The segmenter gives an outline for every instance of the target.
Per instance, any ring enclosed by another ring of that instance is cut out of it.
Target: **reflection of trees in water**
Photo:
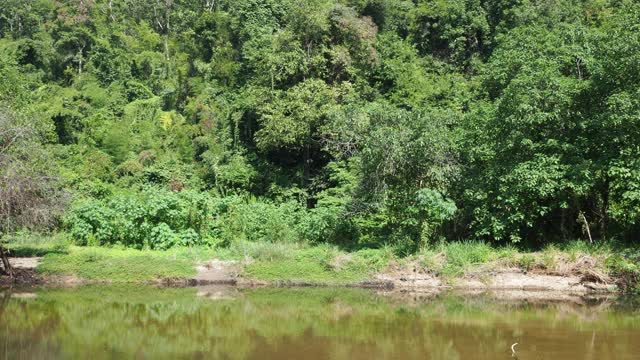
[[[617,354],[631,353],[640,329],[640,314],[620,311],[607,307],[581,306],[559,303],[504,303],[484,297],[464,298],[451,295],[437,296],[424,303],[406,303],[358,289],[252,289],[227,292],[225,297],[211,299],[196,294],[205,292],[197,289],[169,289],[92,286],[74,289],[40,291],[35,299],[20,299],[3,297],[0,324],[0,352],[12,358],[80,358],[145,357],[263,358],[294,357],[310,359],[320,356],[349,359],[367,358],[490,359],[509,355],[511,344],[519,340],[517,354],[524,360],[534,349],[538,355],[567,351],[559,345],[579,347],[571,350],[574,357],[589,356],[600,359],[613,359],[614,352],[605,353],[615,347]]]

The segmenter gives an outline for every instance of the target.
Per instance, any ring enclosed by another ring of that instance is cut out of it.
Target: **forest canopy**
[[[537,246],[576,239],[632,241],[640,232],[640,4],[631,0],[0,0],[0,195],[28,182],[31,206],[0,198],[0,233],[25,227],[68,232],[77,244],[164,249],[174,246],[224,246],[235,241],[334,243],[347,249],[392,245],[406,254],[440,240],[470,239]],[[37,209],[39,216],[24,217]]]

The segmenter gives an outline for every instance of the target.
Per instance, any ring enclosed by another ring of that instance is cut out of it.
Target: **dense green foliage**
[[[164,249],[179,245],[227,246],[238,241],[333,243],[349,249],[389,244],[405,254],[444,239],[473,239],[502,243],[519,242],[534,245],[580,238],[633,240],[640,231],[640,5],[631,0],[529,0],[507,1],[469,0],[255,0],[216,1],[70,0],[0,1],[0,108],[17,121],[28,121],[36,136],[13,152],[35,156],[26,148],[36,143],[48,155],[29,162],[30,168],[46,174],[72,199],[64,216],[45,225],[68,231],[78,244]],[[0,136],[0,147],[17,146]]]

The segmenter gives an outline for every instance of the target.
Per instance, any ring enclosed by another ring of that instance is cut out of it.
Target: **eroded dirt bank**
[[[393,284],[392,288],[407,290],[415,290],[435,288],[451,288],[465,290],[521,290],[544,291],[563,291],[577,293],[603,292],[607,293],[614,292],[618,289],[614,283],[602,281],[579,275],[549,275],[526,272],[516,269],[505,269],[489,272],[482,272],[451,279],[444,278],[429,274],[377,274],[377,280]]]
[[[375,275],[375,280],[392,284],[394,288],[409,291],[434,288],[449,288],[465,290],[515,290],[548,291],[578,293],[613,293],[618,291],[615,279],[608,275],[603,265],[604,260],[597,257],[585,255],[570,257],[563,254],[558,254],[553,257],[546,256],[545,261],[536,260],[533,254],[535,260],[526,268],[517,265],[517,261],[498,260],[476,266],[454,276],[448,276],[426,268],[417,261],[400,263],[394,261],[382,272]]]
[[[368,280],[340,285],[351,287],[360,287],[421,293],[438,292],[449,289],[465,291],[529,291],[555,293],[574,294],[615,293],[617,289],[615,280],[590,268],[582,262],[584,266],[567,269],[562,274],[544,270],[535,270],[527,271],[512,267],[483,266],[458,277],[444,277],[417,267],[411,263],[402,265],[392,264],[384,271],[373,276]],[[160,279],[154,282],[159,285],[176,286],[233,285],[240,287],[265,286],[328,286],[332,284],[286,279],[268,282],[246,277],[242,275],[243,263],[236,261],[211,260],[196,266],[196,276],[189,278],[178,278]],[[44,285],[74,285],[90,283],[105,283],[105,281],[91,281],[71,276],[44,276],[35,271],[39,258],[11,258],[16,276],[13,280],[5,276],[0,277],[0,284]]]
[[[594,258],[584,257],[569,261],[559,259],[554,267],[542,268],[533,268],[527,271],[519,268],[498,263],[486,264],[467,272],[463,275],[455,277],[440,276],[411,262],[402,264],[392,263],[383,271],[364,281],[346,284],[342,286],[393,289],[408,292],[424,292],[452,289],[467,291],[480,290],[503,290],[550,292],[561,292],[575,294],[602,293],[614,293],[618,290],[614,280],[596,268]],[[245,277],[242,272],[243,264],[236,261],[211,260],[197,267],[198,274],[187,282],[192,285],[223,284],[233,284],[239,286],[325,286],[330,284],[318,283],[293,279],[285,279],[268,282]]]

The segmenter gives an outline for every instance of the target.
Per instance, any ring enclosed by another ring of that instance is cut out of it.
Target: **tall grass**
[[[26,257],[43,256],[49,253],[68,253],[69,247],[72,241],[66,233],[57,233],[49,234],[24,231],[3,236],[2,241],[9,248],[10,256],[17,257]]]
[[[459,242],[443,243],[438,245],[440,252],[445,253],[446,261],[441,271],[444,276],[458,276],[464,274],[471,266],[482,264],[497,258],[495,249],[483,242],[467,241]]]
[[[51,253],[46,255],[37,269],[40,273],[49,274],[58,274],[73,275],[85,279],[91,280],[119,282],[135,282],[166,278],[179,278],[195,275],[194,261],[188,258],[187,254],[179,254],[163,251],[124,249],[97,247],[79,247],[71,246],[68,254]]]

